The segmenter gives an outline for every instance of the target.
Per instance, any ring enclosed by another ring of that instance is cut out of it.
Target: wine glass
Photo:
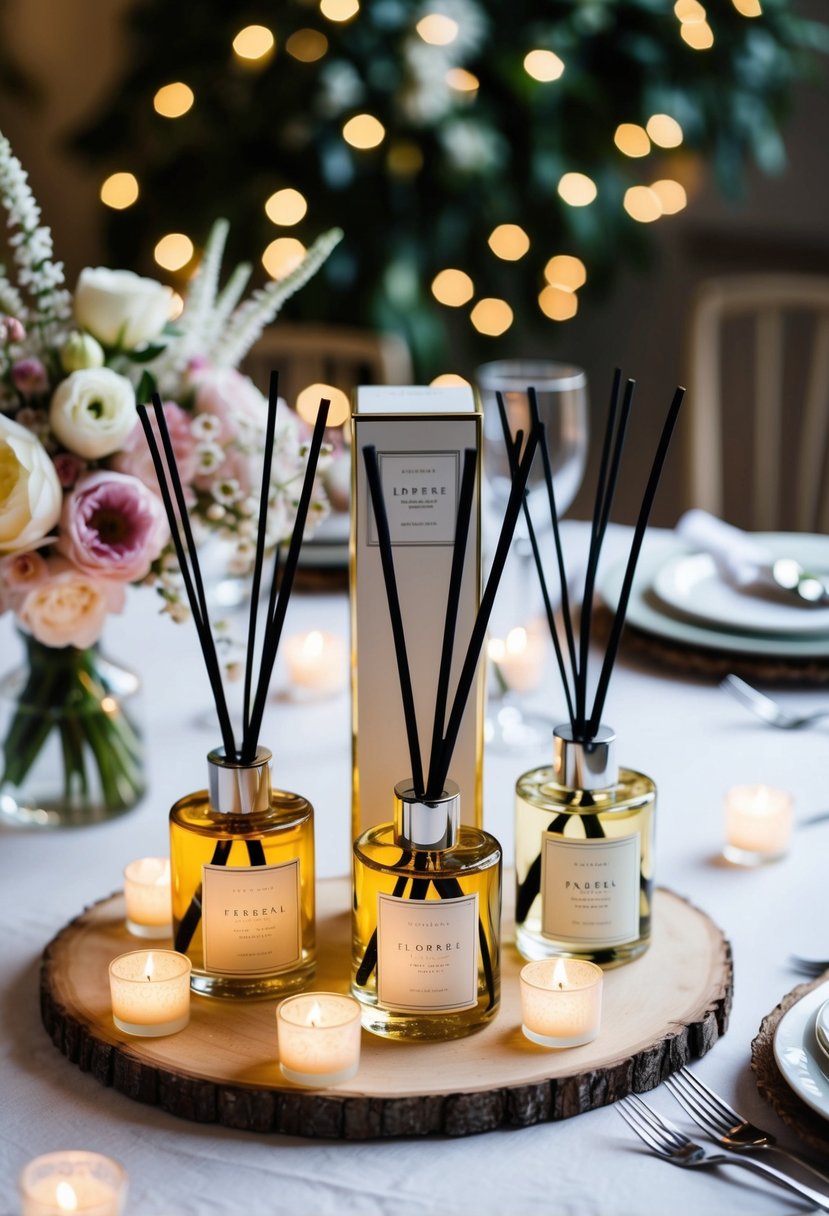
[[[587,380],[584,370],[574,365],[539,359],[513,359],[486,363],[474,373],[483,408],[483,455],[487,505],[492,514],[503,514],[511,488],[510,467],[496,396],[501,393],[511,436],[523,431],[525,442],[531,426],[528,388],[533,388],[550,458],[558,519],[562,518],[571,505],[582,482],[587,460],[589,430]],[[512,626],[525,626],[537,597],[532,550],[524,514],[520,514],[514,535],[513,548],[517,569],[511,583],[510,611]],[[535,747],[550,737],[552,720],[522,711],[519,706],[520,690],[505,688],[500,683],[501,705],[508,699],[511,728],[508,734],[498,728],[498,718],[488,723],[487,738],[493,745],[513,749],[520,738],[522,746]],[[536,536],[541,546],[545,533],[551,532],[552,522],[542,461],[539,454],[533,462],[527,489],[527,504]]]

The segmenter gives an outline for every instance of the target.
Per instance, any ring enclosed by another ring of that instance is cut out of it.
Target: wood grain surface
[[[609,1103],[632,1091],[647,1091],[692,1058],[705,1054],[725,1031],[732,994],[731,951],[721,931],[706,915],[669,890],[656,892],[652,947],[639,960],[605,974],[602,1032],[592,1044],[555,1052],[532,1044],[521,1034],[518,974],[523,962],[509,943],[502,949],[502,1003],[498,1015],[485,1029],[467,1038],[436,1044],[390,1042],[364,1032],[360,1071],[354,1079],[323,1091],[305,1090],[283,1080],[276,1062],[275,1000],[243,1002],[193,996],[190,1025],[176,1036],[140,1040],[121,1034],[112,1023],[107,966],[114,956],[147,945],[127,934],[120,893],[93,905],[63,929],[44,951],[41,975],[41,1006],[44,1025],[56,1046],[73,1064],[135,1100],[156,1105],[183,1118],[260,1132],[352,1139],[439,1133],[456,1136],[565,1118]],[[318,883],[318,971],[312,989],[347,992],[350,945],[349,882],[341,879]],[[506,941],[513,927],[505,921]]]

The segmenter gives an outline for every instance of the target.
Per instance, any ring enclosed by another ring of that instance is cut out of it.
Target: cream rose
[[[120,612],[124,605],[126,592],[123,584],[93,577],[80,571],[63,558],[53,558],[47,562],[48,571],[45,579],[25,596],[17,611],[21,626],[44,645],[51,647],[75,646],[79,648],[89,647],[99,639],[107,616],[112,612]]]
[[[20,424],[0,414],[0,552],[11,553],[33,548],[54,528],[60,516],[62,505],[62,489],[55,467],[39,439]]]
[[[75,318],[78,324],[96,337],[105,346],[131,350],[158,337],[170,316],[173,294],[169,287],[126,270],[114,270],[101,267],[82,269],[75,291],[74,300]]]
[[[129,380],[108,368],[89,368],[76,371],[59,384],[53,395],[50,410],[50,426],[57,439],[73,453],[87,459],[97,459],[110,455],[120,448],[135,426],[137,418],[134,390]]]

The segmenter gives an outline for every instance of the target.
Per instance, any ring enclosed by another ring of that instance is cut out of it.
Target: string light
[[[625,155],[632,158],[639,158],[648,155],[651,149],[651,144],[647,131],[638,124],[628,123],[623,123],[617,126],[614,136],[614,142],[617,148]]]
[[[561,254],[553,256],[547,263],[544,270],[544,277],[549,285],[571,291],[576,291],[585,284],[587,276],[585,266],[582,260],[577,257],[570,255]]]
[[[299,62],[312,63],[324,57],[328,49],[328,38],[319,31],[309,28],[303,28],[292,33],[288,38],[285,45],[286,52]]]
[[[681,38],[694,50],[705,50],[710,49],[714,42],[713,31],[707,22],[684,22],[680,29]]]
[[[269,197],[265,204],[265,212],[269,219],[275,224],[282,226],[291,226],[300,222],[306,215],[308,207],[306,199],[300,192],[292,188],[284,188],[277,191]]]
[[[495,337],[499,336],[508,330],[513,322],[513,311],[505,300],[493,297],[487,297],[480,300],[471,311],[470,319],[475,329],[483,335]]]
[[[543,288],[538,297],[539,308],[549,318],[556,321],[563,321],[568,320],[575,316],[578,309],[578,299],[574,292],[555,286],[548,285]]]
[[[160,239],[154,247],[154,256],[156,263],[166,270],[175,271],[182,269],[193,258],[194,248],[192,240],[184,233],[169,233]]]
[[[446,81],[450,88],[463,93],[474,93],[479,89],[480,85],[479,79],[471,72],[464,68],[456,67],[448,70],[446,77]]]
[[[100,199],[107,206],[113,209],[122,210],[134,204],[139,194],[139,186],[136,176],[129,172],[116,172],[105,179],[100,188]]]
[[[493,253],[502,260],[517,261],[526,254],[530,246],[530,241],[526,232],[519,225],[506,223],[498,226],[492,231],[488,239],[488,244]]]
[[[469,386],[470,381],[459,374],[450,372],[446,372],[438,375],[430,381],[430,386],[439,386],[460,387]]]
[[[296,412],[305,421],[312,425],[316,422],[321,399],[327,399],[331,402],[326,427],[341,427],[351,416],[351,404],[348,396],[341,388],[323,383],[314,383],[301,390],[296,399]]]
[[[160,88],[155,94],[153,102],[154,108],[159,115],[171,119],[180,117],[189,111],[195,100],[193,90],[183,82],[174,82]]]
[[[623,204],[625,211],[636,221],[642,223],[650,223],[658,220],[663,213],[662,206],[658,194],[648,186],[632,186],[625,192]]]
[[[474,284],[469,275],[459,269],[447,268],[438,273],[433,280],[431,286],[432,294],[439,303],[451,307],[459,307],[469,302],[474,294]]]
[[[459,24],[454,20],[443,13],[431,13],[426,15],[417,22],[416,27],[417,32],[424,42],[431,45],[444,46],[451,44],[457,38],[459,31]]]
[[[272,31],[266,27],[259,25],[250,25],[239,31],[233,40],[232,46],[235,53],[241,60],[254,62],[260,61],[270,54],[274,49],[275,41]]]
[[[345,123],[342,130],[345,141],[351,146],[361,150],[371,149],[379,145],[385,137],[385,129],[382,123],[375,117],[369,114],[360,114],[354,116]]]
[[[675,214],[687,207],[687,195],[685,189],[678,181],[671,179],[662,179],[651,183],[650,188],[657,196],[661,205],[662,213],[666,215]]]
[[[524,58],[523,65],[527,74],[536,80],[544,83],[556,80],[563,74],[565,66],[560,57],[550,50],[540,49],[532,49]]]
[[[279,237],[270,243],[262,254],[262,264],[272,279],[279,280],[285,277],[299,265],[306,252],[305,246],[298,239],[291,237]]]
[[[568,172],[562,176],[558,184],[558,192],[563,201],[572,206],[586,206],[593,202],[597,196],[597,187],[591,178],[584,174],[576,172]]]
[[[321,0],[319,7],[321,14],[331,21],[342,23],[352,19],[360,10],[359,0]]]
[[[683,133],[682,128],[678,121],[667,114],[657,113],[650,117],[646,125],[647,134],[654,143],[663,148],[672,148],[680,146],[683,141]]]

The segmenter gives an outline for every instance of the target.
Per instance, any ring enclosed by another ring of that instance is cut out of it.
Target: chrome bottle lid
[[[216,748],[208,754],[209,802],[212,809],[221,813],[235,815],[246,814],[266,810],[270,807],[271,789],[270,763],[272,758],[271,750],[259,746],[252,762],[248,764],[226,757],[224,748]]]
[[[574,739],[571,724],[567,723],[554,728],[554,752],[553,767],[557,784],[572,789],[592,790],[606,788],[618,782],[618,766],[615,756],[616,733],[605,724],[601,724],[592,739],[585,741]]]
[[[395,785],[394,818],[395,843],[407,848],[438,850],[450,848],[456,843],[460,824],[460,794],[456,782],[447,780],[443,792],[439,798],[427,800],[416,795],[410,778]]]

